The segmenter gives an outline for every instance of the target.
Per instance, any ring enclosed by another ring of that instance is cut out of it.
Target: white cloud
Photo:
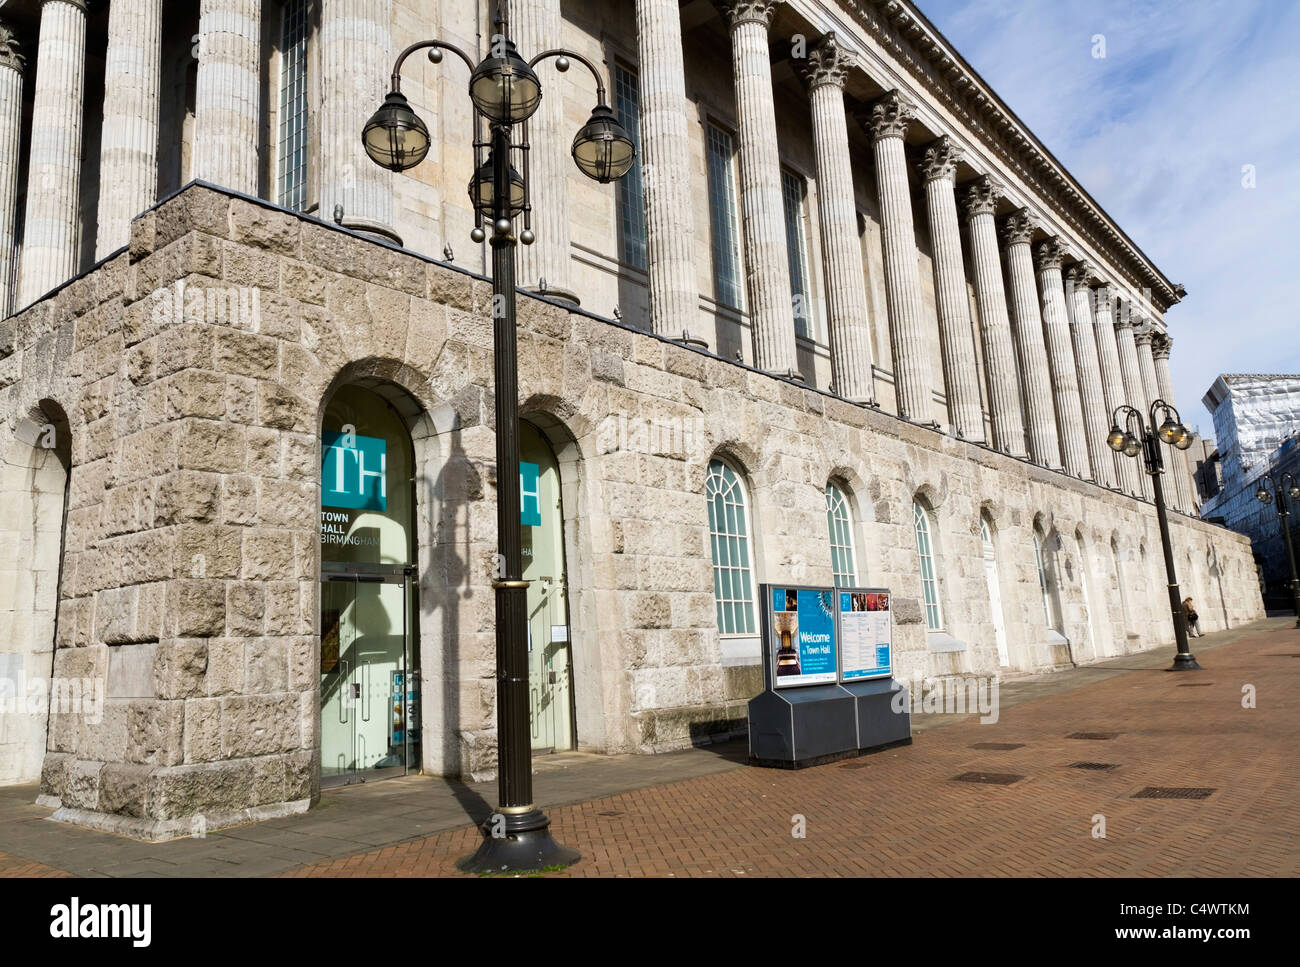
[[[1165,316],[1175,345],[1172,361],[1176,395],[1187,421],[1213,432],[1200,398],[1220,371],[1300,372],[1300,70],[1300,5],[1284,0],[1166,0],[1098,0],[1083,4],[1043,0],[1012,5],[1003,0],[918,0],[923,12],[1168,277],[1187,286],[1189,296]],[[1242,165],[1254,165],[1256,188],[1242,187]],[[1105,36],[1105,58],[1093,58],[1094,35]]]

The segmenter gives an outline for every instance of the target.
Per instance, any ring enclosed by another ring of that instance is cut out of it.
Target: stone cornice
[[[962,203],[967,219],[973,218],[978,215],[995,215],[997,201],[1004,195],[1003,185],[995,179],[985,174],[971,182],[963,194]]]
[[[21,73],[25,66],[25,59],[14,30],[7,24],[0,20],[0,66],[8,67]]]
[[[903,96],[895,89],[870,104],[867,110],[859,113],[859,120],[871,136],[873,143],[890,138],[903,138],[909,125],[915,118],[915,105]]]
[[[716,0],[716,5],[723,15],[729,26],[733,30],[744,23],[753,22],[759,23],[766,29],[770,27],[776,9],[784,0]]]
[[[1034,249],[1034,260],[1036,269],[1040,271],[1047,269],[1055,269],[1059,271],[1067,252],[1067,247],[1064,241],[1058,237],[1054,236],[1036,245]]]
[[[852,63],[852,56],[840,46],[834,32],[830,32],[812,47],[804,64],[800,71],[810,91],[825,85],[833,85],[842,90]]]
[[[1136,287],[1149,289],[1153,300],[1162,312],[1181,299],[1181,293],[1073,178],[909,0],[838,0],[838,5],[850,14],[883,49],[964,124],[971,134],[990,148],[1034,190],[1053,204],[1053,211],[1116,265]]]
[[[1025,207],[1003,218],[1001,225],[1001,235],[1005,245],[1024,244],[1029,244],[1033,234],[1038,225],[1037,218]]]
[[[955,179],[956,166],[963,156],[961,148],[950,137],[942,136],[925,148],[920,166],[923,182],[944,178]]]

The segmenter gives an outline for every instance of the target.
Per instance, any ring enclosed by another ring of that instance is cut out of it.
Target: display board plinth
[[[903,686],[889,678],[866,681],[778,690],[768,689],[751,700],[748,707],[750,760],[753,765],[797,769],[860,755],[879,748],[911,742],[910,715],[905,702],[900,713],[891,708],[894,696]]]

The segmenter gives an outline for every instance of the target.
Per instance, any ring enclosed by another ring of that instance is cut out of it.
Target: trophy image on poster
[[[797,630],[798,618],[797,611],[778,612],[773,615],[774,627],[780,643],[776,656],[776,673],[778,677],[801,674],[799,655],[794,639]]]

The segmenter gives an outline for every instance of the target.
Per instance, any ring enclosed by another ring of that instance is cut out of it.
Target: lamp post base
[[[549,833],[549,818],[536,808],[524,813],[494,813],[480,827],[484,838],[476,853],[458,860],[456,866],[461,872],[481,874],[521,873],[568,866],[577,862],[582,856],[578,851],[557,843]]]
[[[1202,666],[1199,665],[1193,655],[1189,653],[1185,654],[1179,652],[1175,657],[1173,665],[1166,671],[1179,671],[1202,670]]]

